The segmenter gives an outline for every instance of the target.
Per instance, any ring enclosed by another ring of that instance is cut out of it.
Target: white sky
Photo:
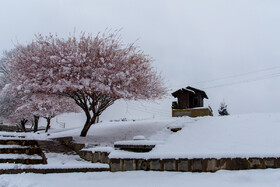
[[[155,0],[75,0],[12,0],[6,1],[2,0],[0,8],[0,51],[11,49],[15,43],[27,43],[31,41],[36,33],[47,34],[51,32],[63,37],[74,31],[86,31],[94,34],[107,28],[118,29],[122,28],[121,34],[126,43],[135,41],[144,51],[155,59],[154,65],[165,78],[166,84],[170,89],[175,90],[190,85],[205,90],[210,99],[206,101],[216,112],[223,98],[228,105],[229,112],[233,114],[258,112],[280,112],[280,102],[277,96],[280,94],[280,66],[279,62],[280,56],[280,27],[279,23],[280,17],[280,1],[274,0]],[[102,119],[132,118],[163,117],[171,114],[171,103],[174,98],[170,97],[156,103],[144,102],[117,102],[103,114]],[[233,76],[231,78],[209,81],[229,76]],[[215,86],[231,84],[227,86],[216,87]],[[242,82],[242,84],[232,84],[236,82]],[[196,82],[207,81],[202,83]]]

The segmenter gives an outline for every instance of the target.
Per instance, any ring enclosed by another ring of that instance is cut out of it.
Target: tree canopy
[[[86,136],[88,130],[105,109],[114,103],[117,99],[142,100],[162,98],[167,93],[167,89],[163,85],[162,77],[155,71],[151,64],[153,60],[150,56],[146,54],[132,43],[127,45],[123,44],[118,32],[110,33],[106,32],[93,37],[92,35],[83,33],[79,37],[71,36],[65,39],[52,35],[47,36],[37,35],[35,40],[26,46],[21,45],[17,46],[12,56],[9,60],[10,78],[10,84],[9,89],[21,94],[32,93],[55,94],[65,96],[73,99],[78,106],[84,111],[87,119],[80,136]]]

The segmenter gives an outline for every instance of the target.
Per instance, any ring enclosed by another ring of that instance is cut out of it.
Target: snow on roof
[[[189,92],[193,92],[191,93],[195,94],[195,91],[185,88],[183,88],[181,89]]]
[[[172,96],[177,97],[179,93],[184,92],[193,93],[191,94],[196,94],[201,93],[203,98],[207,98],[208,100],[208,97],[204,91],[188,86],[188,87],[180,89],[172,93]]]

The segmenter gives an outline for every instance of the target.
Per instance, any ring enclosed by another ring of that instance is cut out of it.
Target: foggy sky
[[[166,85],[172,91],[190,85],[197,88],[205,90],[209,98],[205,102],[211,106],[216,114],[221,101],[226,100],[230,114],[280,112],[280,102],[278,98],[280,94],[280,67],[279,63],[280,55],[280,23],[280,1],[274,0],[163,0],[76,0],[12,0],[6,1],[2,0],[0,8],[0,51],[12,49],[16,43],[25,44],[33,40],[35,34],[40,33],[44,34],[55,33],[62,37],[66,37],[70,33],[83,31],[95,34],[108,28],[115,29],[122,29],[121,34],[125,43],[135,42],[148,54],[154,58],[154,65],[165,79]],[[136,102],[118,101],[103,114],[102,119],[133,118],[162,117],[171,115],[171,103],[174,99],[170,96],[161,101],[151,102]]]

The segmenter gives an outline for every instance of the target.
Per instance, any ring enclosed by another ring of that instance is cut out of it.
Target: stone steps
[[[39,173],[43,174],[52,173],[63,173],[80,172],[97,172],[110,171],[110,169],[108,168],[53,168],[41,169],[31,168],[28,168],[24,169],[0,169],[0,175],[3,174],[11,174],[28,173]]]
[[[73,150],[79,150],[84,146],[73,144],[69,147],[56,140],[40,140],[36,141],[32,140],[21,140],[14,137],[9,137],[7,140],[2,137],[0,139],[0,164],[1,162],[0,174],[7,174],[30,173],[43,173],[41,174],[50,173],[59,173],[82,172],[93,172],[110,171],[109,165],[105,166],[95,166],[89,165],[73,166],[71,165],[67,166],[63,165],[61,166],[56,166],[52,164],[50,166],[46,165],[39,165],[42,164],[47,164],[45,155],[52,154],[53,153],[58,154],[69,155],[79,155]]]
[[[37,142],[34,140],[17,139],[0,139],[0,145],[13,145],[28,146],[33,146],[33,147],[37,146]]]
[[[33,155],[34,154],[39,154],[41,153],[41,149],[37,147],[16,147],[14,148],[0,148],[0,154],[14,153],[21,154]]]
[[[28,164],[26,165],[33,164],[44,164],[43,162],[43,158],[38,159],[30,158],[32,159],[24,158],[0,158],[0,163],[11,163],[24,164]]]
[[[71,137],[63,137],[61,138],[56,138],[55,140],[60,142],[60,143],[64,145],[70,149],[74,151],[83,159],[93,163],[102,163],[109,164],[110,162],[108,155],[109,156],[110,151],[107,146],[106,150],[103,149],[99,150],[91,151],[93,150],[86,150],[82,149],[86,146],[84,144],[76,143],[75,144],[72,140],[74,139]]]
[[[35,164],[45,164],[47,163],[46,158],[44,154],[40,148],[39,148],[37,143],[35,140],[31,140],[21,139],[17,137],[4,137],[2,136],[0,140],[0,163],[11,163],[28,164],[26,165]]]

